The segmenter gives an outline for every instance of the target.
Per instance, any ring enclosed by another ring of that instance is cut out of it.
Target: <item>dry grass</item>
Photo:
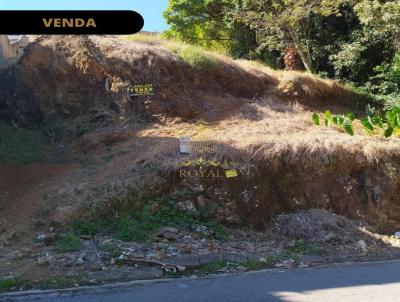
[[[124,40],[126,40],[132,42],[136,42],[149,44],[151,45],[156,44],[160,44],[162,40],[161,36],[159,34],[145,33],[136,33],[138,34],[122,36],[121,38]]]
[[[355,154],[363,160],[377,161],[400,151],[399,138],[388,139],[366,135],[360,129],[353,138],[333,127],[329,129],[312,125],[310,104],[340,104],[343,95],[349,91],[333,81],[321,79],[311,74],[297,72],[275,71],[255,61],[234,60],[221,53],[204,52],[205,56],[212,55],[217,59],[218,70],[211,72],[218,72],[222,75],[231,72],[243,72],[243,79],[247,79],[250,75],[262,81],[267,78],[270,83],[265,94],[252,97],[231,96],[227,93],[218,95],[211,89],[200,92],[205,94],[204,99],[184,98],[182,103],[172,103],[175,107],[195,103],[205,104],[206,99],[208,106],[201,107],[202,111],[211,112],[222,101],[224,111],[232,110],[230,114],[214,121],[202,121],[197,117],[185,122],[176,117],[165,117],[164,123],[153,123],[140,130],[133,132],[130,140],[116,144],[112,152],[124,151],[102,165],[102,173],[86,176],[84,182],[94,184],[100,193],[93,196],[85,196],[85,199],[100,200],[99,194],[108,198],[113,195],[121,195],[129,188],[142,186],[154,182],[152,173],[160,169],[172,169],[180,159],[177,150],[179,136],[189,135],[199,140],[212,140],[225,147],[215,156],[221,158],[229,158],[246,163],[283,156],[293,160],[309,157],[323,158],[333,154],[344,155]],[[162,93],[169,93],[176,98],[181,97],[178,90],[170,83],[175,83],[174,72],[180,72],[182,58],[171,48],[185,49],[186,45],[156,37],[135,35],[133,38],[91,37],[103,56],[112,62],[107,68],[127,71],[113,78],[113,89],[118,89],[117,85],[126,85],[139,75],[141,81],[151,83],[160,81],[160,70],[167,69],[164,64],[170,63],[172,72],[165,88],[176,89],[169,91],[163,90]],[[112,155],[107,151],[100,151],[101,156],[106,157]],[[196,88],[192,82],[187,81],[185,87]],[[240,104],[233,109],[229,105],[234,103]],[[234,86],[247,83],[237,83],[231,79]],[[149,173],[147,178],[142,177],[142,173]],[[306,102],[303,95],[309,98]],[[176,100],[170,98],[171,103]]]
[[[276,81],[276,86],[267,91],[265,95],[260,95],[255,98],[236,98],[234,102],[242,104],[230,115],[223,119],[211,123],[198,121],[173,123],[167,121],[164,125],[154,124],[149,128],[138,133],[139,138],[167,138],[176,139],[183,135],[190,135],[197,138],[210,137],[217,141],[247,154],[252,152],[259,158],[270,158],[287,153],[293,158],[300,156],[324,156],[338,152],[357,154],[372,161],[399,151],[399,138],[386,139],[379,137],[366,135],[356,124],[356,135],[351,137],[334,127],[330,129],[313,126],[311,122],[311,110],[315,110],[314,105],[322,110],[341,105],[343,110],[347,110],[343,100],[351,98],[351,90],[331,80],[325,80],[308,73],[288,71],[276,71],[256,61],[235,60],[224,54],[206,51],[196,47],[196,55],[216,57],[219,70],[218,72],[242,71],[247,74]],[[103,55],[108,58],[118,58],[122,62],[133,65],[139,70],[143,81],[154,82],[159,79],[160,64],[166,62],[177,62],[183,59],[179,54],[190,46],[173,41],[163,39],[158,36],[140,34],[123,38],[97,37],[92,38],[99,47]],[[140,156],[140,162],[162,162],[164,158],[171,161],[171,140],[160,140],[159,146]],[[215,103],[220,101],[222,96],[215,96],[210,89],[206,98]],[[230,96],[225,96],[225,101],[229,102]],[[127,68],[122,65],[118,68]]]
[[[394,137],[386,139],[381,136],[370,136],[363,131],[359,121],[355,122],[356,135],[350,136],[341,129],[334,126],[328,129],[323,126],[316,126],[312,124],[311,117],[312,113],[299,104],[288,104],[276,99],[261,99],[250,106],[244,106],[234,117],[209,126],[204,126],[200,129],[194,124],[184,124],[167,126],[160,128],[143,130],[140,135],[146,137],[171,136],[177,138],[182,135],[189,135],[195,138],[211,138],[221,144],[225,144],[231,147],[230,152],[236,150],[245,156],[249,156],[256,160],[267,160],[284,155],[293,160],[306,157],[315,157],[322,158],[336,154],[351,154],[359,156],[360,160],[377,161],[384,159],[400,151],[400,138]],[[253,114],[253,111],[257,112],[257,119],[249,119],[249,115]],[[156,152],[159,157],[160,153]]]

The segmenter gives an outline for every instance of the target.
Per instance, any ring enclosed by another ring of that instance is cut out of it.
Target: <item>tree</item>
[[[164,13],[165,18],[170,27],[165,33],[166,37],[171,37],[183,41],[213,49],[221,49],[226,50],[232,54],[239,57],[243,56],[256,46],[256,40],[254,31],[248,26],[241,21],[233,18],[232,13],[242,9],[242,0],[170,0],[168,8]]]
[[[400,38],[400,1],[383,1],[385,2],[374,0],[363,0],[354,7],[359,17],[361,23],[365,28],[365,29],[373,32],[376,34],[387,35],[391,38],[393,43],[398,47]]]
[[[313,30],[316,26],[321,25],[322,18],[334,15],[340,17],[340,7],[346,0],[288,0],[282,1],[266,0],[249,0],[244,2],[244,10],[236,14],[236,17],[252,27],[256,30],[258,39],[261,47],[273,48],[283,50],[289,47],[294,47],[306,69],[312,72],[316,69],[313,60],[312,36]]]
[[[399,47],[400,24],[400,2],[396,1],[390,1],[382,2],[374,0],[361,0],[354,7],[358,19],[360,23],[360,27],[352,33],[351,39],[340,44],[339,51],[331,55],[330,59],[334,65],[337,77],[351,81],[359,85],[364,85],[371,77],[375,77],[375,83],[377,79],[375,76],[377,69],[380,72],[391,69],[388,65],[392,64],[396,51]],[[381,74],[380,78],[386,77]],[[384,69],[380,67],[386,66]]]

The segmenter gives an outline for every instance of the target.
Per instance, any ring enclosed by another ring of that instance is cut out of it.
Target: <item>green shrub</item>
[[[376,99],[385,105],[385,108],[389,110],[396,106],[400,106],[400,54],[396,54],[391,63],[390,64],[386,63],[375,67],[374,69],[375,75],[369,79],[369,80],[365,85],[365,90],[375,95]]]
[[[113,257],[118,257],[123,253],[123,249],[118,246],[118,245],[112,243],[108,243],[100,248],[103,250]]]
[[[80,240],[76,235],[72,233],[69,233],[64,235],[55,242],[55,246],[57,251],[62,252],[68,252],[75,251],[79,249],[81,244]]]
[[[0,293],[11,289],[12,288],[18,286],[18,280],[15,278],[7,278],[9,279],[4,279],[0,280]]]

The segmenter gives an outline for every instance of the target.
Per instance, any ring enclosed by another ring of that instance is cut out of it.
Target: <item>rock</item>
[[[186,254],[192,254],[192,253],[194,249],[194,245],[192,244],[184,244],[186,245],[182,245],[180,249],[181,253]]]
[[[159,268],[155,267],[143,267],[139,268],[135,268],[113,269],[95,272],[88,272],[88,279],[95,279],[101,282],[107,282],[121,280],[139,280],[154,279],[161,278],[163,274]]]
[[[183,211],[194,211],[196,208],[194,202],[190,200],[186,200],[182,202],[178,202],[175,206],[175,208],[176,208]]]
[[[156,252],[148,252],[147,254],[146,252],[145,259],[155,259],[156,257]]]
[[[246,267],[242,266],[237,266],[235,271],[233,272],[240,272],[238,273],[245,272],[248,270]]]
[[[157,251],[155,255],[155,259],[158,260],[159,260],[163,259],[167,257],[167,253],[166,255],[165,251]]]
[[[329,242],[334,240],[338,238],[337,237],[333,232],[330,232],[324,236],[322,241],[325,242]]]
[[[192,236],[190,235],[185,235],[183,238],[183,242],[188,243],[192,242],[193,240]]]
[[[228,224],[230,224],[235,225],[240,224],[241,220],[239,216],[234,214],[233,214],[229,216],[225,219]]]
[[[201,262],[200,264],[199,257],[197,256],[177,256],[179,257],[164,258],[159,261],[178,266],[183,266],[187,268],[191,268],[200,266]]]
[[[156,241],[160,241],[163,239],[172,240],[174,241],[178,239],[179,233],[180,232],[178,229],[170,227],[164,227],[152,235],[152,239]]]
[[[102,241],[99,245],[101,246],[105,246],[109,244],[111,244],[115,241],[112,239],[106,239]]]
[[[291,213],[278,215],[273,221],[273,231],[292,240],[297,240],[301,239],[314,242],[325,242],[333,239],[332,232],[336,237],[336,239],[342,243],[346,243],[348,237],[355,241],[355,238],[361,239],[365,238],[365,234],[359,229],[359,225],[353,221],[322,209],[309,209]]]
[[[186,267],[177,265],[173,265],[167,264],[163,266],[162,265],[162,270],[168,273],[174,273],[184,271],[186,270]]]
[[[75,262],[75,264],[79,266],[80,265],[84,264],[87,260],[87,256],[86,254],[82,254],[82,256],[81,254]]]
[[[200,264],[207,264],[212,263],[219,262],[223,260],[223,256],[217,253],[211,253],[207,254],[199,255],[198,257]]]
[[[95,122],[111,120],[112,119],[112,115],[109,112],[105,111],[99,111],[95,113],[91,121],[91,122]]]
[[[17,233],[13,231],[14,232],[9,233],[11,234],[6,238],[6,240],[11,241],[16,241],[14,240],[18,239],[18,235]]]
[[[214,234],[212,233],[215,233],[206,226],[202,225],[198,225],[194,227],[194,231],[198,233],[203,235],[204,236],[210,236]]]
[[[280,268],[284,268],[288,269],[297,267],[297,265],[294,260],[290,259],[288,260],[286,260],[277,264],[276,263],[276,267]]]
[[[360,240],[356,242],[356,247],[362,251],[362,252],[367,253],[368,251],[367,245],[364,240]]]
[[[190,188],[192,192],[197,193],[202,193],[204,192],[204,188],[203,185],[198,185],[200,186],[191,186]]]
[[[98,271],[102,271],[102,267],[99,263],[95,262],[94,262],[90,264],[89,269],[91,271],[97,272]]]
[[[43,241],[45,239],[46,235],[45,234],[42,234],[38,235],[36,239],[39,241]]]
[[[200,209],[201,209],[205,208],[207,204],[206,203],[205,199],[203,195],[201,195],[197,197],[197,204]]]
[[[310,262],[306,264],[311,267],[320,266],[324,264],[324,262],[319,260],[313,260],[315,261],[310,261]]]
[[[179,229],[171,227],[164,227],[162,230],[166,232],[177,234],[180,232]]]
[[[37,239],[37,241],[42,243],[46,245],[46,246],[50,246],[53,245],[57,238],[57,234],[55,233],[51,233],[49,234],[39,234],[36,239]]]
[[[246,262],[248,261],[248,257],[247,256],[235,253],[225,253],[227,254],[223,255],[223,260],[233,262]],[[260,261],[265,260],[264,262],[266,262],[266,260],[265,258],[261,259],[260,257]]]
[[[46,255],[47,256],[39,257],[37,262],[39,266],[40,265],[48,265],[52,264],[55,260],[56,259],[52,256]]]
[[[137,252],[127,253],[123,253],[123,255],[130,255],[128,256],[134,258],[139,259],[143,259],[145,258],[145,254],[143,252],[139,251]]]
[[[158,203],[154,203],[151,207],[150,209],[151,213],[155,213],[159,211],[160,209],[160,204]]]

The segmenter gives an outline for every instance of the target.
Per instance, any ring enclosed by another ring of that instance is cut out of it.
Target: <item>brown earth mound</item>
[[[216,121],[227,117],[238,111],[238,107],[247,104],[257,97],[278,95],[290,101],[297,101],[311,107],[320,106],[326,102],[337,104],[344,104],[354,107],[357,99],[356,95],[331,81],[326,81],[299,73],[282,74],[268,70],[246,66],[223,56],[204,53],[203,56],[212,56],[217,64],[204,68],[193,67],[172,51],[168,43],[159,42],[154,44],[134,43],[115,38],[66,36],[58,38],[44,37],[30,44],[20,62],[9,71],[1,71],[8,74],[1,82],[6,89],[0,93],[0,116],[10,119],[19,124],[25,125],[38,120],[39,116],[73,119],[84,114],[95,116],[105,112],[109,114],[133,114],[149,120],[162,116],[187,120],[198,119]],[[127,90],[135,84],[153,84],[156,96],[135,98],[128,95]]]
[[[305,240],[315,242],[335,241],[344,243],[361,240],[366,240],[368,237],[367,233],[362,231],[362,225],[357,224],[353,221],[338,215],[333,214],[325,210],[317,209],[310,209],[301,211],[291,214],[278,215],[273,222],[273,230],[280,236],[295,240]]]

